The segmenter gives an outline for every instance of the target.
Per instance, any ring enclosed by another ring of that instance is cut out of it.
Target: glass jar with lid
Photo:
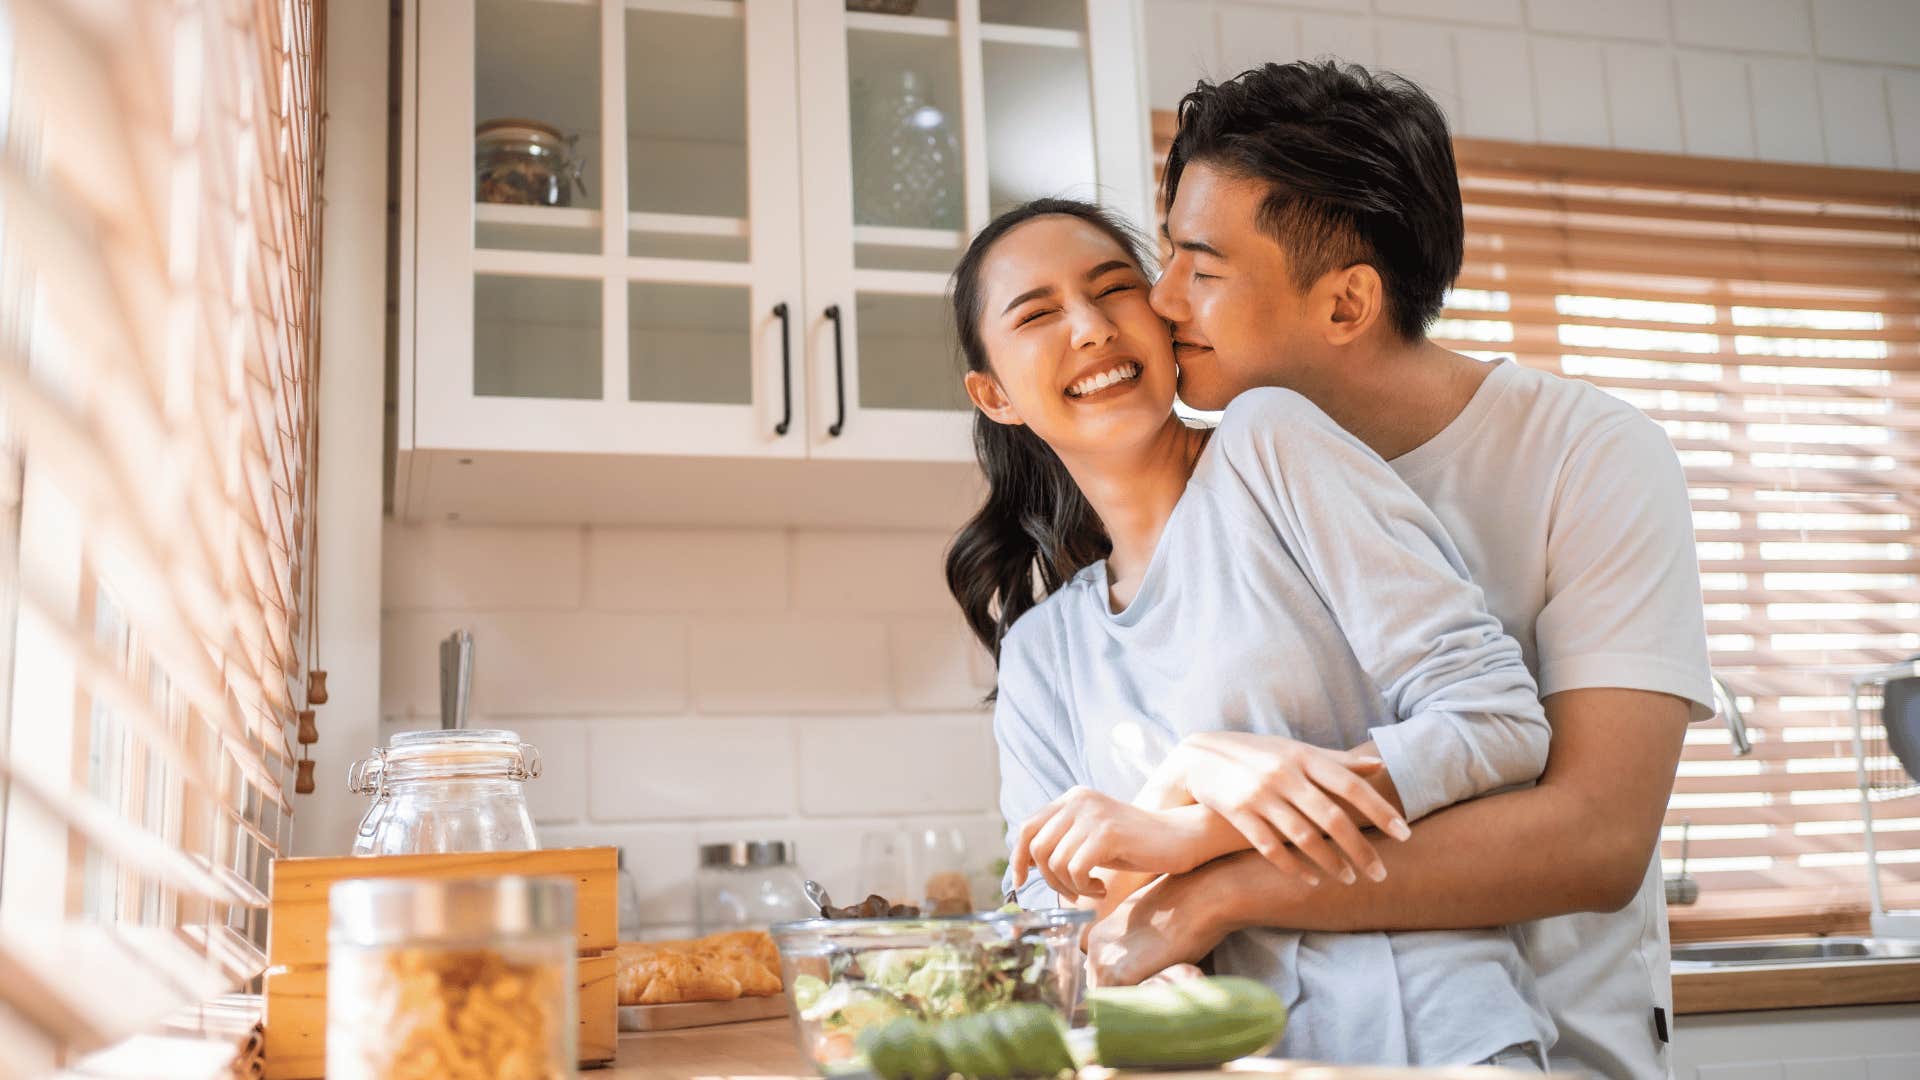
[[[538,847],[523,784],[541,774],[539,751],[509,730],[418,730],[394,734],[387,748],[375,748],[370,757],[355,763],[348,772],[351,791],[373,797],[354,838],[353,855],[370,855],[532,850]]]
[[[457,1076],[502,1080],[570,1078],[577,1074],[577,989],[574,886],[565,878],[502,877],[469,879],[356,879],[337,882],[330,891],[325,1071],[330,1080],[381,1080]]]
[[[576,154],[577,136],[565,136],[553,126],[527,119],[506,118],[487,121],[476,128],[476,198],[479,202],[562,207],[571,206],[575,187],[585,194],[581,163]]]
[[[818,914],[805,896],[802,875],[793,860],[793,845],[783,841],[746,841],[708,844],[699,847],[699,865],[695,877],[697,930],[700,935],[742,928],[766,929],[774,923],[804,919]]]

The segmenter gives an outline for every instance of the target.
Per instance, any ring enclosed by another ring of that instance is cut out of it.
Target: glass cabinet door
[[[428,446],[689,454],[803,455],[805,448],[798,327],[786,336],[802,302],[792,3],[781,0],[420,0],[418,38],[416,430]]]
[[[1002,210],[1038,196],[1064,195],[1108,203],[1137,218],[1147,161],[1145,140],[1108,135],[1103,149],[1095,116],[1097,65],[1137,97],[1134,5],[1083,0],[918,0],[914,3],[800,0],[802,142],[807,206],[808,332],[812,442],[815,456],[950,460],[970,459],[970,413],[946,290],[950,273],[969,238]],[[1121,113],[1138,112],[1135,127],[1144,131],[1146,111],[1129,98],[1113,103]],[[1093,43],[1118,42],[1102,59]]]

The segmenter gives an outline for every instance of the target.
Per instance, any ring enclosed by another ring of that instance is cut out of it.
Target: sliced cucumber
[[[1051,1076],[1074,1067],[1059,1024],[1050,1008],[1022,1003],[987,1013],[930,1022],[902,1018],[865,1032],[859,1042],[872,1072],[884,1080],[939,1080],[955,1074],[974,1080],[1013,1080]]]
[[[1270,988],[1249,978],[1223,976],[1147,986],[1094,989],[1088,996],[1099,1062],[1108,1067],[1194,1067],[1216,1065],[1267,1050],[1283,1032],[1288,1014],[1284,1004]]]

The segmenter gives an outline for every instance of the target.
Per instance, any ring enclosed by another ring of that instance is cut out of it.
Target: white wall
[[[795,840],[803,867],[843,900],[868,885],[856,879],[862,834],[897,824],[962,828],[976,869],[1002,855],[993,741],[982,699],[991,685],[991,663],[967,634],[940,576],[944,534],[792,531],[404,526],[388,524],[385,539],[381,696],[386,731],[438,724],[437,641],[457,626],[475,633],[473,726],[509,726],[540,748],[547,772],[527,788],[543,844],[613,843],[626,846],[658,933],[678,932],[693,918],[690,880],[698,841],[763,838]]]
[[[339,792],[347,763],[378,731],[380,550],[385,332],[388,21],[384,3],[333,4],[327,18],[327,122],[321,313],[322,348],[319,411],[321,428],[316,531],[320,565],[316,661],[328,674],[329,703],[316,708],[315,795],[294,796],[293,849],[300,855],[343,854],[348,847],[357,811]]]
[[[1835,165],[1920,169],[1920,3],[1913,0],[1146,0],[1150,102],[1170,109],[1198,78],[1223,79],[1262,62],[1330,55],[1403,73],[1435,95],[1460,134],[1512,140]]]

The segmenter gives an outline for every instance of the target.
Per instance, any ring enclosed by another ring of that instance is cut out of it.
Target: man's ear
[[[975,406],[990,419],[1003,425],[1018,426],[1024,423],[1013,407],[997,379],[989,373],[978,371],[970,371],[965,374],[964,381],[967,394]]]
[[[1375,268],[1365,263],[1357,263],[1329,273],[1321,282],[1332,311],[1327,326],[1327,342],[1335,346],[1348,345],[1366,335],[1385,314],[1384,282]]]

